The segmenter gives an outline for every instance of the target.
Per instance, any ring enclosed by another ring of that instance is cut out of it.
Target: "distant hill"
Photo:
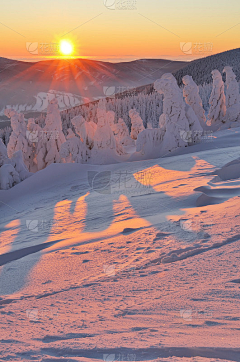
[[[217,54],[200,59],[191,62],[187,65],[173,74],[176,78],[180,86],[182,83],[182,77],[186,75],[192,76],[194,81],[199,85],[203,85],[205,83],[211,83],[212,81],[211,71],[215,69],[220,70],[221,74],[225,66],[232,66],[234,71],[237,76],[237,80],[240,81],[240,48],[236,49]]]
[[[112,93],[120,93],[130,89],[151,83],[160,77],[166,72],[175,72],[186,65],[186,62],[182,62],[159,59],[144,59],[127,62],[115,63],[96,61],[85,59],[57,60],[40,61],[35,63],[18,61],[4,58],[0,58],[0,119],[3,115],[3,111],[6,106],[14,106],[15,109],[22,112],[45,112],[49,101],[55,96],[58,100],[60,109],[64,109],[69,108],[105,97]]]

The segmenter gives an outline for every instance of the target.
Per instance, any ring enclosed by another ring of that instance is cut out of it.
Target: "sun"
[[[71,42],[67,40],[62,40],[60,43],[60,53],[63,55],[71,55],[73,52],[73,48],[74,50],[73,46]]]

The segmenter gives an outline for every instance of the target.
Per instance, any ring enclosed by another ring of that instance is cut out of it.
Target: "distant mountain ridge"
[[[24,112],[45,112],[50,99],[57,96],[61,110],[69,108],[105,97],[112,93],[120,93],[126,90],[151,83],[160,77],[166,72],[175,72],[182,67],[186,65],[186,62],[182,62],[159,59],[145,59],[132,61],[128,62],[114,63],[84,59],[58,60],[47,60],[34,63],[18,61],[4,58],[0,58],[0,116],[3,116],[3,111],[6,106],[13,106],[17,111]]]

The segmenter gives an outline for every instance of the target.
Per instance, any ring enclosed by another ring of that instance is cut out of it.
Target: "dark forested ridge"
[[[237,80],[240,81],[240,48],[236,49],[217,54],[196,60],[189,63],[188,65],[172,74],[176,77],[179,85],[182,85],[182,77],[186,75],[192,76],[194,81],[199,85],[203,85],[205,83],[212,83],[212,77],[211,73],[214,68],[222,72],[225,66],[232,66],[233,70],[237,77]],[[224,80],[224,74],[223,78]]]

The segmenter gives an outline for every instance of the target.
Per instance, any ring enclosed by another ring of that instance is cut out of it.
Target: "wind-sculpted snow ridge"
[[[240,197],[240,160],[239,158],[232,161],[223,166],[221,169],[217,170],[212,174],[216,175],[211,181],[208,186],[199,187],[194,190],[202,193],[202,195],[198,198],[197,202],[197,206],[201,206],[214,204],[218,204],[223,202],[234,196]]]

